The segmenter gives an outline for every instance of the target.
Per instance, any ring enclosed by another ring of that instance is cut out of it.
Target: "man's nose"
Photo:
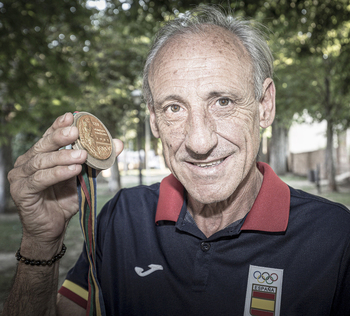
[[[204,155],[209,153],[212,149],[216,147],[218,141],[216,131],[216,122],[210,117],[208,113],[203,113],[191,113],[186,124],[187,124],[186,132],[186,148],[194,153],[198,155]]]

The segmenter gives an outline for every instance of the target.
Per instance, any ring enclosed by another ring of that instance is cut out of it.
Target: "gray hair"
[[[237,36],[249,54],[252,61],[254,81],[254,91],[256,100],[260,101],[263,93],[262,89],[262,85],[266,78],[272,78],[273,74],[273,56],[266,42],[264,34],[254,25],[252,21],[240,19],[231,15],[227,15],[217,7],[213,6],[201,5],[194,9],[178,16],[178,17],[168,23],[160,29],[155,38],[145,63],[143,79],[143,92],[145,100],[149,105],[153,106],[153,99],[151,90],[149,84],[149,74],[153,61],[160,50],[168,42],[177,35],[190,34],[205,32],[203,26],[213,25],[221,27],[227,30]]]

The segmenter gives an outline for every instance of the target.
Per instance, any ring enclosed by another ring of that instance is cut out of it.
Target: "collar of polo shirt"
[[[288,185],[281,180],[274,172],[270,166],[265,163],[258,162],[257,167],[264,176],[262,185],[258,195],[240,230],[249,230],[269,232],[282,232],[286,230],[288,224],[290,204],[290,191]],[[184,200],[184,187],[172,174],[162,180],[160,187],[159,199],[157,207],[156,217],[155,221],[170,221],[177,222]]]

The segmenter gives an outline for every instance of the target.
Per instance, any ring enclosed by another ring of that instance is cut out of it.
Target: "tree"
[[[84,1],[72,0],[59,1],[37,0],[28,1],[22,0],[6,1],[0,2],[0,42],[2,48],[0,52],[0,97],[1,101],[0,116],[1,125],[0,130],[0,173],[0,193],[1,200],[0,213],[11,204],[6,176],[13,163],[10,155],[13,136],[19,133],[32,135],[37,138],[55,117],[73,108],[67,100],[67,96],[77,96],[80,92],[80,81],[89,79],[93,71],[88,63],[83,64],[85,43],[90,37],[89,27],[91,11],[86,8]],[[88,74],[85,79],[77,76],[77,68],[80,74]]]
[[[3,48],[0,52],[0,94],[1,104],[0,153],[11,152],[4,144],[12,145],[11,139],[15,134],[17,139],[36,139],[55,117],[66,111],[83,110],[90,111],[102,119],[114,136],[121,137],[124,133],[120,126],[128,125],[135,129],[138,121],[144,119],[146,112],[145,103],[136,109],[130,97],[131,91],[141,88],[141,70],[151,39],[160,26],[170,18],[182,13],[200,3],[209,3],[195,0],[191,2],[146,0],[129,2],[107,0],[105,11],[87,9],[86,1],[72,0],[7,0],[0,3],[0,40]],[[347,90],[349,67],[346,59],[348,31],[349,10],[346,0],[331,1],[305,0],[279,1],[247,0],[223,4],[224,8],[235,12],[237,16],[251,17],[263,23],[272,31],[269,35],[269,42],[275,54],[277,98],[278,111],[274,128],[279,127],[283,132],[274,132],[273,139],[282,135],[286,136],[294,114],[307,107],[315,119],[332,118],[332,130],[349,123],[345,117]],[[323,113],[325,102],[320,102],[319,89],[328,83],[330,94],[330,111]],[[329,78],[321,83],[320,64]],[[2,180],[12,162],[8,163],[2,174]],[[334,104],[342,104],[337,111]],[[284,152],[281,159],[285,167]],[[339,75],[339,69],[347,70]],[[17,151],[25,150],[16,146]],[[313,71],[307,71],[312,65]],[[317,80],[311,79],[315,75]]]
[[[134,90],[141,89],[142,82],[141,77],[141,70],[149,47],[150,39],[141,32],[136,32],[132,31],[130,26],[134,25],[138,25],[137,16],[135,21],[129,18],[127,24],[123,24],[121,17],[125,13],[115,14],[115,5],[109,4],[106,9],[107,11],[96,13],[91,18],[95,30],[97,35],[93,46],[91,44],[89,54],[93,55],[93,60],[96,70],[95,78],[98,84],[94,83],[85,87],[84,93],[80,99],[76,104],[76,108],[80,110],[88,110],[96,114],[105,124],[113,135],[125,141],[125,126],[137,129],[138,122],[144,121],[146,108],[144,103],[136,106],[133,102],[131,95]],[[114,175],[119,181],[118,186],[112,185],[116,191],[121,187],[118,166],[116,163],[112,171],[112,183]]]
[[[285,12],[285,23],[291,28],[282,30],[280,41],[283,58],[278,60],[279,64],[284,59],[291,67],[283,67],[279,73],[281,79],[288,69],[294,68],[294,74],[291,79],[297,83],[293,88],[287,80],[282,80],[283,84],[294,93],[287,98],[295,103],[301,102],[308,112],[316,121],[327,120],[326,170],[330,188],[333,192],[337,190],[335,179],[335,169],[333,157],[333,134],[336,129],[349,127],[349,65],[347,59],[349,52],[349,27],[350,9],[346,0],[330,1],[326,0],[321,3],[317,1],[293,1],[289,4],[292,8],[289,12]]]
[[[279,173],[284,173],[282,165],[286,166],[285,159],[286,155],[280,152],[283,147],[286,132],[289,128],[295,113],[301,113],[305,107],[315,120],[327,120],[328,124],[327,133],[327,156],[326,160],[330,190],[336,190],[334,164],[332,157],[334,129],[344,128],[349,125],[349,112],[348,89],[350,72],[347,58],[349,51],[349,29],[350,9],[348,0],[328,0],[320,1],[299,0],[283,1],[245,1],[239,4],[240,8],[244,8],[246,15],[251,16],[266,25],[272,32],[269,37],[269,41],[275,55],[275,81],[277,89],[277,116],[273,127],[272,148],[274,149],[272,161]]]

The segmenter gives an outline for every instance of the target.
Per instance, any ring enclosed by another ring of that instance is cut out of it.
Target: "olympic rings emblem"
[[[262,284],[262,283],[266,282],[266,284],[270,285],[274,283],[274,282],[278,280],[278,275],[275,273],[269,274],[268,272],[264,272],[262,273],[259,271],[255,271],[253,274],[253,276],[258,282]]]

